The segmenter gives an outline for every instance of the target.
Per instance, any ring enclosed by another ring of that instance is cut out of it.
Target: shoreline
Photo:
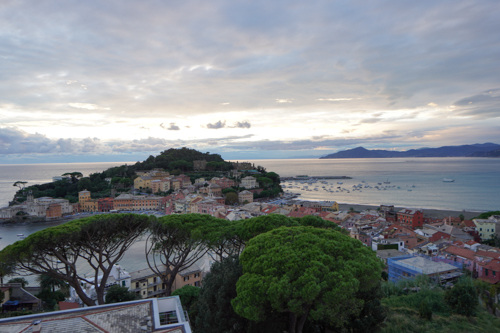
[[[461,214],[464,214],[465,219],[469,220],[478,216],[483,211],[463,211],[440,209],[431,209],[423,208],[424,217],[437,218],[443,219],[443,218],[451,216],[453,217],[457,217]],[[355,211],[370,210],[370,209],[375,210],[381,205],[350,204],[346,203],[339,203],[339,211],[348,211],[352,207]],[[414,207],[407,207],[393,206],[396,212],[399,210],[406,208],[416,208]]]

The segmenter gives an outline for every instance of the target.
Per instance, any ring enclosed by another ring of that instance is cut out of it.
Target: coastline
[[[455,210],[435,209],[429,209],[423,208],[423,212],[425,217],[438,218],[442,219],[446,217],[452,216],[457,217],[462,213],[466,219],[471,219],[478,216],[482,212],[478,211],[459,211]],[[352,207],[355,211],[370,210],[370,209],[375,210],[380,206],[378,205],[351,204],[343,203],[339,203],[339,209],[342,211],[348,211]],[[411,207],[403,207],[395,206],[395,211]],[[410,208],[415,208],[414,206]]]

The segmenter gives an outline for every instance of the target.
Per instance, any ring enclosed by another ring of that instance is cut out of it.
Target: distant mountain
[[[495,150],[484,152],[482,151],[473,153],[468,157],[500,157],[500,149],[495,149]]]
[[[457,146],[445,146],[437,148],[425,148],[413,149],[406,151],[371,150],[360,147],[335,153],[320,157],[320,159],[339,158],[386,158],[409,157],[500,157],[500,145],[492,143],[485,143],[483,144],[477,144]]]

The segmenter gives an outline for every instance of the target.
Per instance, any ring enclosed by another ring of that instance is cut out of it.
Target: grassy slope
[[[382,300],[383,304],[389,307],[390,313],[386,321],[381,330],[384,333],[417,332],[448,332],[452,333],[461,332],[473,333],[478,332],[500,333],[500,318],[497,318],[488,313],[483,306],[479,306],[477,310],[477,316],[469,318],[460,315],[450,314],[450,310],[443,306],[440,295],[434,292],[423,293],[424,295],[393,296]],[[431,322],[420,318],[418,311],[418,305],[423,298],[433,307],[433,318]]]

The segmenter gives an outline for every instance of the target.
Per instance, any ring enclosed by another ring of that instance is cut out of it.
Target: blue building
[[[419,275],[425,275],[438,278],[443,281],[445,281],[456,278],[462,274],[459,268],[443,262],[437,262],[418,256],[405,255],[397,257],[388,258],[387,262],[389,271],[389,281],[396,282],[402,279],[411,279]]]

